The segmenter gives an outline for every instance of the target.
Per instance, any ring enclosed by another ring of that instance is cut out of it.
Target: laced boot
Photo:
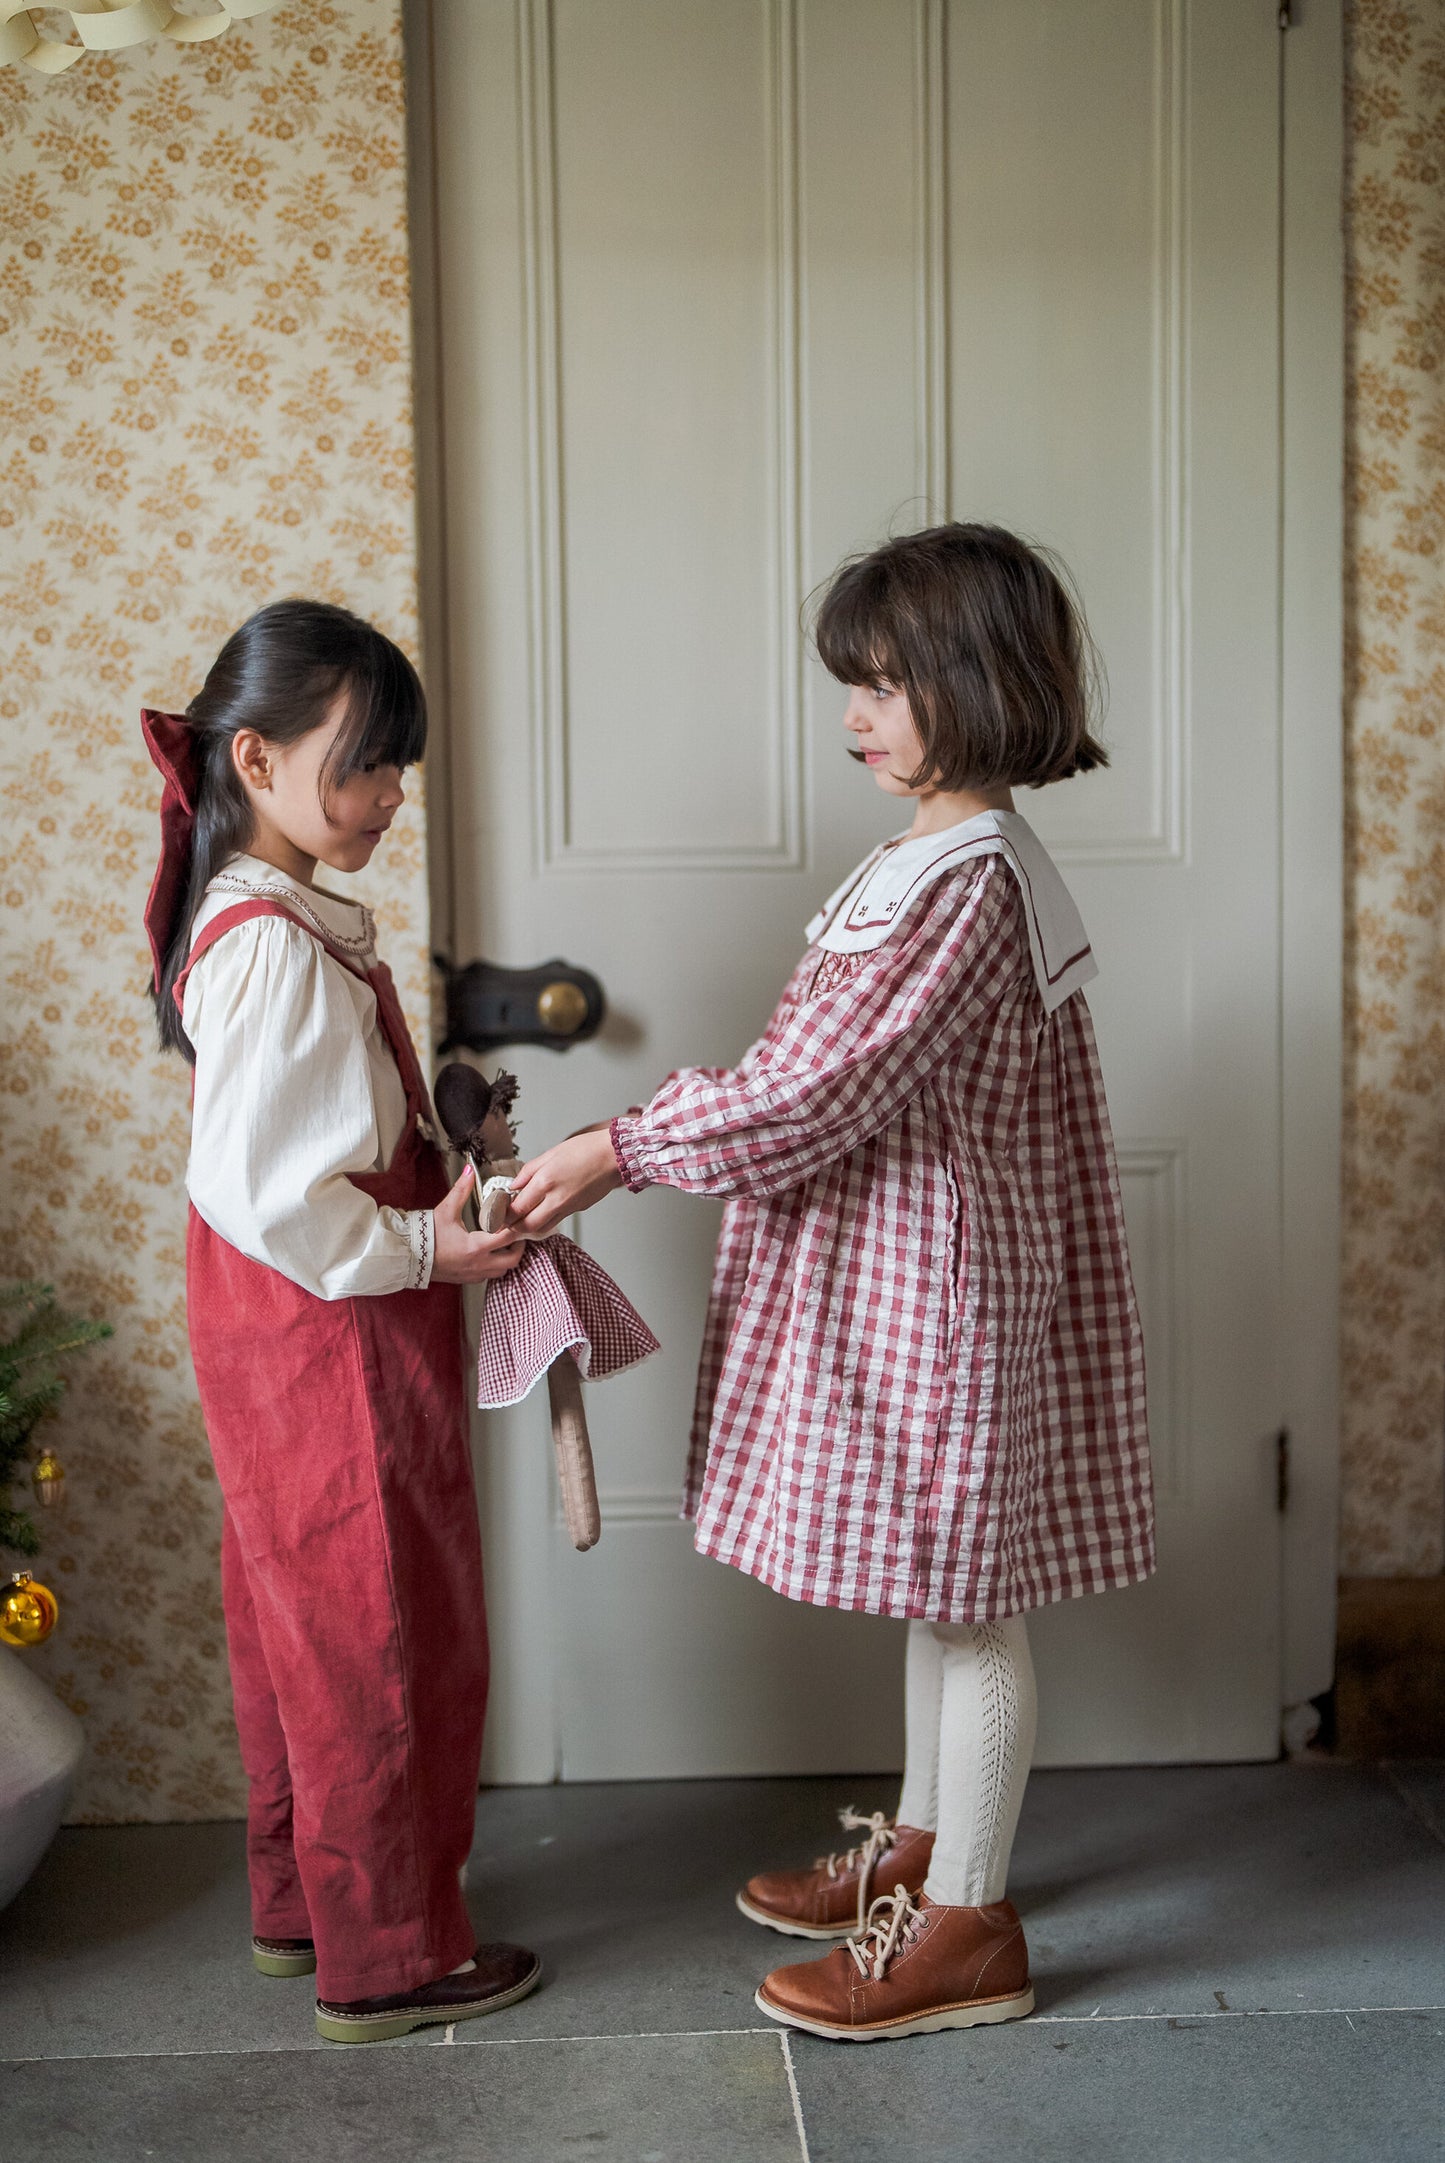
[[[848,1807],[838,1814],[844,1831],[863,1831],[865,1839],[844,1852],[817,1858],[810,1868],[766,1873],[753,1877],[736,1896],[737,1907],[747,1918],[781,1933],[816,1940],[838,1939],[864,1929],[880,1865],[887,1885],[902,1884],[911,1894],[921,1891],[930,1864],[934,1833],[897,1824],[881,1811],[865,1816]]]
[[[767,1977],[755,1998],[760,2010],[774,2020],[832,2040],[863,2042],[1015,2020],[1033,2011],[1026,1942],[1017,1912],[1007,1900],[984,1907],[943,1906],[921,1895],[916,1901],[902,1887],[873,1901],[864,1930],[820,1960],[779,1968]]]

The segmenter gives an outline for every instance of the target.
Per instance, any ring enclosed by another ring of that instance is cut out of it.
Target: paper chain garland
[[[255,17],[278,5],[280,0],[231,0],[206,15],[180,14],[165,0],[69,0],[64,8],[50,11],[67,13],[81,42],[74,44],[47,37],[35,19],[42,11],[30,5],[30,0],[0,0],[0,66],[22,61],[43,74],[57,74],[70,67],[86,50],[115,51],[161,37],[178,42],[198,42],[218,37],[236,21]]]

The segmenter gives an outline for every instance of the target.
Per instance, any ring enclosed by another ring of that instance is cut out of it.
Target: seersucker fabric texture
[[[1143,1351],[1110,1128],[1088,1007],[1078,990],[1050,1008],[1041,994],[1026,897],[1010,852],[989,847],[943,867],[871,948],[842,954],[810,944],[765,1033],[734,1069],[687,1069],[670,1076],[641,1115],[614,1121],[613,1140],[629,1188],[657,1182],[728,1198],[702,1350],[684,1511],[695,1518],[697,1548],[802,1602],[912,1618],[981,1622],[1146,1578],[1155,1562]]]
[[[529,1246],[518,1268],[488,1286],[482,1309],[478,1353],[478,1405],[488,1410],[520,1403],[564,1351],[575,1355],[583,1377],[596,1382],[621,1372],[661,1349],[657,1338],[608,1273],[580,1246],[560,1234]]]

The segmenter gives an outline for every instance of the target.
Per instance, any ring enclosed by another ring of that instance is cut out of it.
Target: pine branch
[[[0,1549],[6,1549],[31,1557],[38,1554],[40,1544],[39,1537],[31,1520],[24,1514],[0,1506]]]
[[[56,1406],[66,1388],[66,1378],[54,1371],[58,1361],[113,1335],[112,1325],[57,1311],[53,1288],[37,1279],[0,1287],[0,1316],[18,1313],[18,1325],[10,1339],[0,1339],[0,1546],[29,1556],[37,1553],[41,1542],[29,1515],[7,1507],[3,1498],[22,1475],[22,1461],[35,1425]]]
[[[18,1369],[42,1359],[53,1360],[113,1335],[112,1325],[53,1313],[42,1313],[9,1340],[0,1344],[0,1368]]]

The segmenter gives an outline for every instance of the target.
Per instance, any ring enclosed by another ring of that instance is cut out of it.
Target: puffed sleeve
[[[239,926],[216,942],[199,961],[187,984],[183,1019],[196,1056],[192,1143],[187,1178],[190,1199],[208,1226],[249,1258],[274,1268],[312,1294],[330,1300],[423,1287],[429,1281],[433,1244],[432,1213],[381,1208],[346,1176],[376,1170],[380,1142],[363,1026],[370,988],[324,954],[317,941],[299,927],[268,916]]]
[[[768,1032],[733,1070],[686,1069],[670,1076],[640,1115],[613,1121],[612,1137],[623,1179],[634,1192],[653,1182],[700,1194],[761,1198],[786,1192],[885,1129],[1018,982],[1029,961],[1010,872],[996,856],[940,881],[859,972],[814,999],[786,999]]]

